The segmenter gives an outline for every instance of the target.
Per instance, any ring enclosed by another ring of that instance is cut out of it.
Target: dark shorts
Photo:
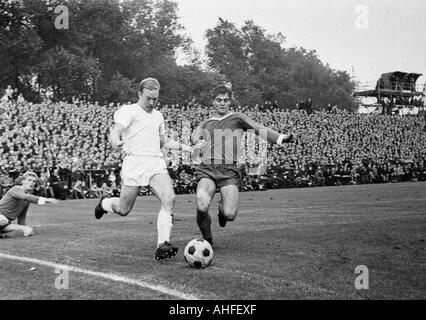
[[[242,174],[238,168],[235,164],[200,164],[196,171],[196,179],[198,183],[202,178],[206,178],[210,179],[214,181],[218,188],[228,185],[234,185],[240,188],[242,178]]]

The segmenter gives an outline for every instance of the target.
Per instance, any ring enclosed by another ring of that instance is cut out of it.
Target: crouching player
[[[280,146],[293,141],[293,134],[282,134],[258,124],[242,113],[229,111],[233,95],[232,89],[224,84],[214,88],[211,96],[214,115],[199,126],[195,136],[195,141],[204,140],[207,144],[201,157],[201,163],[196,171],[197,181],[197,223],[204,239],[213,244],[213,238],[211,230],[211,218],[208,212],[211,201],[218,188],[221,195],[218,218],[220,227],[224,227],[228,221],[233,221],[236,217],[239,205],[239,187],[241,183],[242,176],[237,166],[238,159],[240,152],[241,139],[245,131],[252,130],[256,134],[262,136],[269,142]]]
[[[0,201],[0,238],[7,238],[24,236],[25,237],[33,235],[34,231],[32,227],[26,225],[26,216],[30,203],[35,203],[41,205],[48,203],[57,203],[58,201],[52,198],[47,198],[36,196],[31,194],[39,177],[33,172],[28,171],[16,180],[17,185],[8,190],[4,196]],[[11,224],[15,219],[17,219],[17,224]]]

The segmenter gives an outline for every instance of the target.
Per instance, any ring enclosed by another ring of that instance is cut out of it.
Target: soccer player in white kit
[[[102,198],[95,210],[95,217],[99,219],[108,212],[115,213],[122,216],[128,215],[133,207],[141,186],[149,186],[161,203],[161,207],[157,221],[157,229],[158,235],[157,248],[155,252],[155,259],[159,260],[172,257],[177,254],[178,248],[170,243],[170,239],[173,223],[173,213],[175,202],[175,196],[172,181],[169,175],[165,161],[162,157],[161,148],[180,150],[191,153],[195,149],[201,149],[206,143],[202,141],[192,147],[181,144],[166,137],[164,119],[162,113],[155,109],[158,100],[160,85],[157,79],[147,78],[141,81],[138,92],[139,100],[136,104],[122,106],[114,115],[114,125],[110,134],[110,138],[113,148],[122,147],[126,155],[123,161],[121,173],[122,183],[120,198]]]

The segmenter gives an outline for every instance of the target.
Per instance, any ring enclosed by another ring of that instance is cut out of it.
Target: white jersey
[[[125,129],[122,134],[123,145],[123,149],[128,155],[143,156],[149,156],[162,157],[162,153],[160,149],[160,135],[165,136],[165,129],[164,118],[161,112],[154,109],[151,113],[145,111],[142,107],[137,104],[123,106],[114,113],[114,122],[123,126]]]

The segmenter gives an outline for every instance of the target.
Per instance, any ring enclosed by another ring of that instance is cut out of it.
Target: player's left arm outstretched
[[[255,130],[255,133],[260,136],[265,138],[270,143],[275,144],[281,146],[285,144],[285,143],[289,143],[294,142],[295,138],[293,132],[285,133],[280,133],[276,131],[266,127],[256,122],[251,119],[246,115],[241,113],[237,113],[241,125],[243,129],[247,130],[251,129]]]
[[[24,200],[28,202],[34,203],[38,205],[43,205],[47,203],[56,203],[60,202],[56,199],[52,198],[48,198],[40,196],[38,196],[23,192],[23,191],[17,188],[14,188],[10,189],[10,195],[17,199]]]

